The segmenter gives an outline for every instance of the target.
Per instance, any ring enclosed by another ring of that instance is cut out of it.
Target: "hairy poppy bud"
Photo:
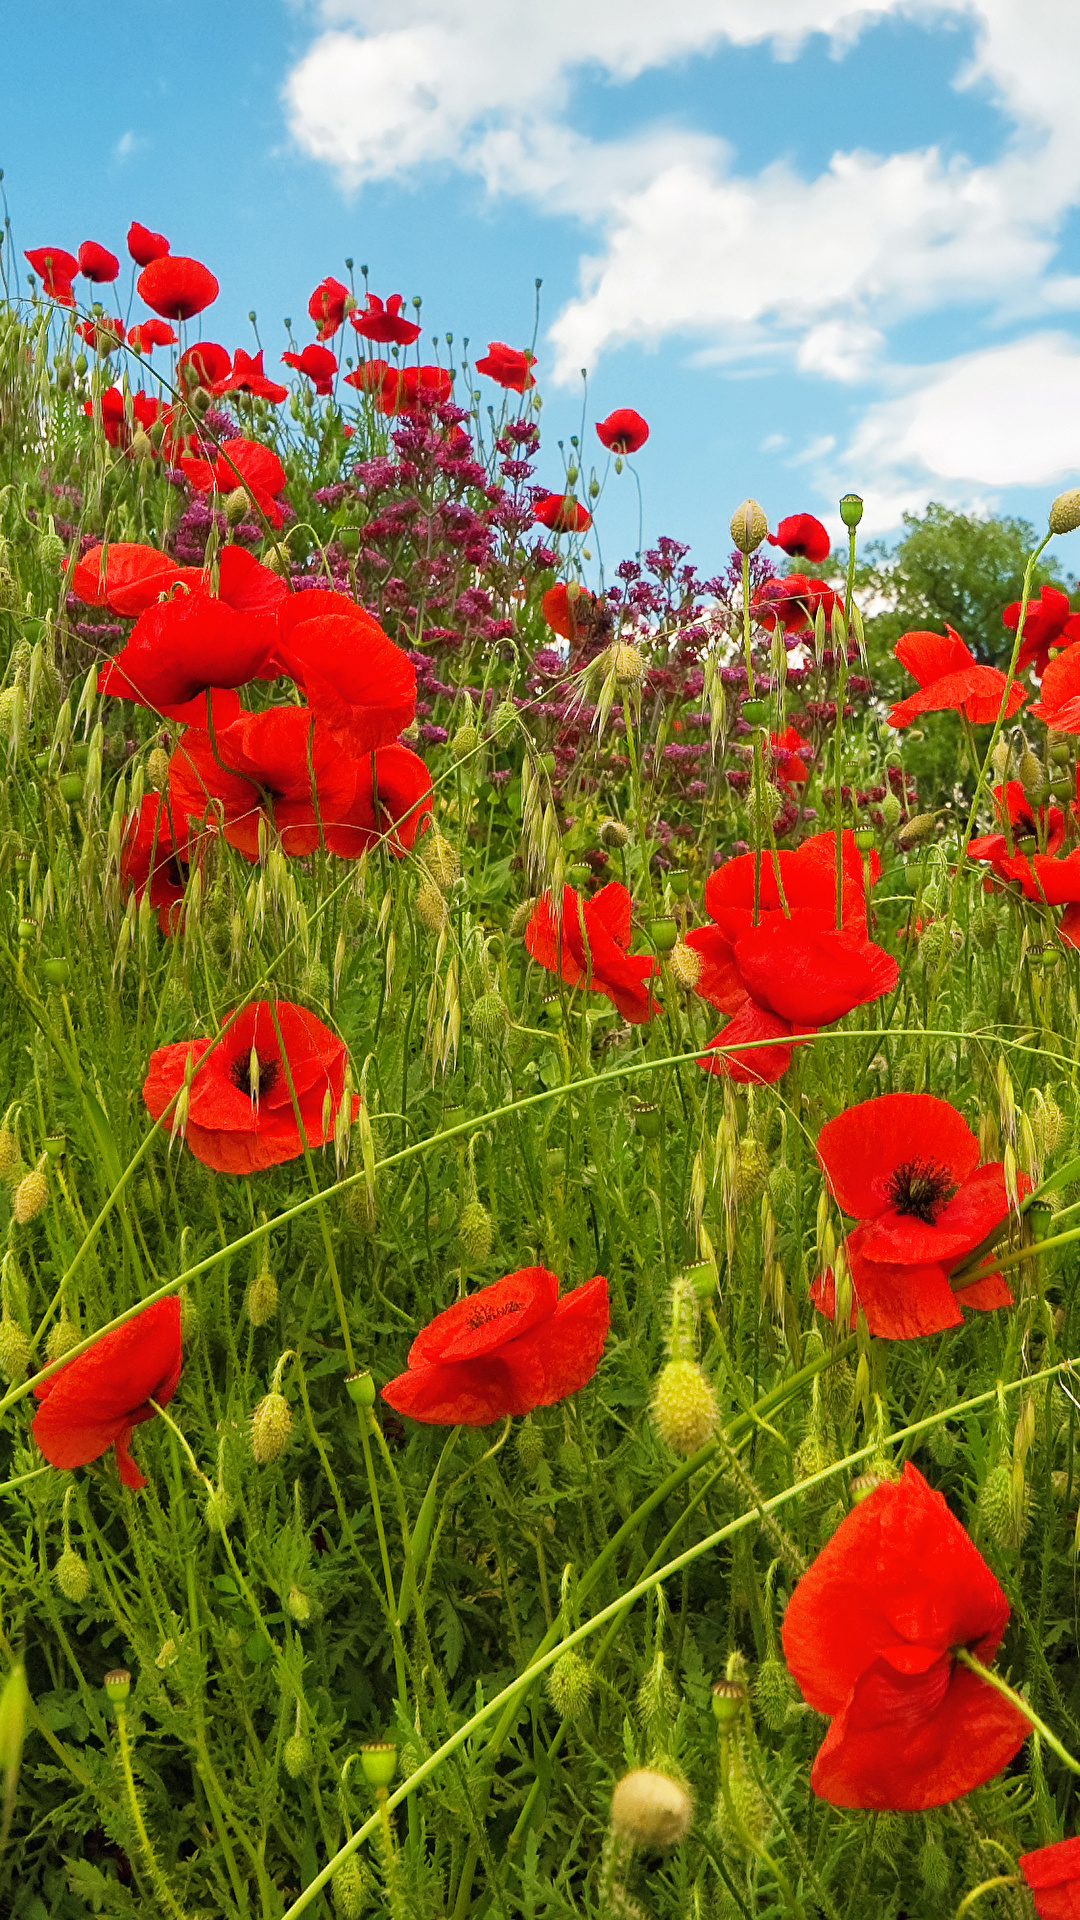
[[[680,941],[671,950],[669,960],[672,976],[677,986],[686,991],[692,991],[696,985],[701,973],[702,963],[701,955],[693,948]]]
[[[737,1207],[758,1199],[766,1187],[769,1171],[768,1154],[762,1142],[751,1136],[740,1141],[736,1154],[733,1181],[733,1193]]]
[[[65,1310],[50,1330],[46,1342],[46,1353],[49,1363],[61,1359],[75,1346],[79,1344],[80,1334]]]
[[[718,1411],[713,1389],[699,1366],[688,1360],[677,1359],[667,1362],[657,1380],[652,1406],[654,1423],[666,1444],[685,1457],[692,1455],[709,1439],[717,1423]]]
[[[471,1020],[473,1031],[479,1040],[492,1044],[506,1032],[511,1022],[510,1012],[500,994],[491,989],[477,1000],[472,1009]]]
[[[7,1179],[21,1164],[21,1156],[17,1136],[13,1131],[6,1127],[0,1127],[0,1179]]]
[[[797,1185],[794,1173],[788,1166],[781,1164],[771,1169],[768,1176],[768,1187],[774,1212],[782,1220],[793,1206],[796,1198]]]
[[[351,1856],[334,1872],[331,1883],[333,1901],[336,1912],[342,1916],[342,1920],[359,1920],[367,1901],[365,1876],[358,1862]]]
[[[169,756],[161,745],[156,745],[149,753],[146,764],[146,777],[151,790],[163,792],[167,789],[169,774]]]
[[[1049,1159],[1058,1149],[1064,1140],[1066,1125],[1064,1116],[1060,1108],[1050,1095],[1038,1095],[1038,1091],[1031,1119],[1032,1132],[1037,1150],[1042,1159]]]
[[[791,1680],[784,1662],[775,1655],[769,1655],[760,1665],[754,1685],[754,1696],[765,1723],[773,1731],[779,1731],[787,1721],[793,1702],[793,1694]]]
[[[978,1513],[989,1535],[1000,1546],[1016,1550],[1021,1545],[1028,1529],[1031,1501],[1022,1468],[1003,1461],[988,1474],[978,1496]]]
[[[13,1215],[18,1226],[26,1225],[39,1215],[48,1203],[49,1192],[44,1170],[44,1156],[34,1168],[24,1176],[15,1189],[12,1204]]]
[[[448,917],[447,903],[442,892],[430,879],[423,879],[417,889],[415,902],[418,915],[423,926],[433,933],[440,933],[446,925]]]
[[[455,761],[464,761],[475,753],[480,743],[480,735],[475,725],[467,723],[456,729],[450,740],[450,748]]]
[[[264,1259],[259,1271],[249,1284],[245,1301],[246,1310],[251,1324],[257,1328],[267,1324],[276,1310],[278,1299],[278,1285],[276,1279],[269,1269],[264,1252]]]
[[[468,1260],[477,1263],[484,1261],[490,1252],[493,1238],[491,1217],[479,1200],[474,1198],[463,1209],[458,1221],[457,1231],[460,1244]]]
[[[532,1422],[531,1418],[527,1418],[520,1426],[516,1440],[516,1451],[523,1470],[531,1476],[535,1472],[545,1457],[545,1442],[541,1430]]]
[[[619,642],[614,645],[611,652],[611,663],[617,685],[624,687],[637,687],[645,677],[646,665],[644,657],[637,647],[625,642]]]
[[[600,823],[598,836],[603,846],[612,850],[620,850],[628,844],[630,837],[630,829],[622,822],[613,818],[608,818]]]
[[[576,1719],[586,1706],[595,1686],[594,1676],[589,1666],[572,1648],[560,1656],[546,1676],[546,1691],[557,1713],[563,1718]]]
[[[1080,527],[1080,488],[1074,488],[1066,491],[1056,497],[1051,504],[1048,516],[1048,524],[1050,532],[1057,535],[1068,533]]]
[[[735,1753],[730,1766],[727,1785],[729,1792],[718,1800],[716,1811],[717,1824],[726,1845],[738,1854],[745,1854],[748,1848],[760,1844],[768,1830],[770,1819],[768,1806],[760,1789],[747,1769],[741,1753]]]
[[[297,1624],[302,1625],[308,1623],[311,1617],[311,1604],[306,1594],[294,1584],[290,1588],[286,1601],[286,1607],[290,1616]]]
[[[516,728],[518,721],[517,709],[511,699],[501,701],[493,713],[491,723],[491,732],[497,739],[507,735]]]
[[[765,538],[768,528],[767,516],[757,500],[749,498],[736,508],[730,523],[730,535],[735,546],[740,552],[748,555],[756,550]]]
[[[784,803],[783,795],[773,783],[766,781],[752,788],[749,813],[758,831],[765,832],[781,810]]]
[[[67,1545],[53,1569],[56,1584],[65,1598],[76,1604],[81,1603],[85,1598],[90,1588],[90,1572],[85,1562],[75,1549]]]
[[[460,861],[456,848],[436,829],[432,829],[425,835],[421,845],[421,859],[430,877],[441,890],[445,891],[456,879],[460,870]]]
[[[221,1485],[208,1489],[204,1509],[204,1515],[207,1525],[213,1533],[224,1533],[234,1517],[236,1509],[235,1498]]]
[[[897,835],[897,840],[901,849],[905,851],[925,841],[934,830],[935,818],[934,813],[921,813],[908,819],[900,829]]]
[[[531,919],[536,905],[535,899],[530,898],[520,903],[515,909],[510,919],[508,930],[511,938],[518,938],[523,934]]]
[[[292,1425],[292,1416],[287,1402],[281,1392],[271,1391],[255,1408],[251,1421],[251,1440],[253,1456],[258,1465],[269,1464],[280,1455],[288,1439]]]
[[[613,1831],[634,1846],[665,1846],[681,1842],[689,1833],[693,1818],[693,1800],[684,1785],[655,1769],[638,1769],[626,1775],[617,1783],[612,1796],[610,1820]]]
[[[894,831],[899,823],[901,814],[901,804],[899,798],[894,794],[888,793],[882,802],[881,809],[883,825],[890,832]]]
[[[5,1314],[0,1321],[0,1373],[10,1382],[24,1378],[31,1360],[31,1351],[29,1341],[17,1322]]]
[[[282,1756],[285,1770],[289,1777],[294,1780],[302,1778],[310,1769],[313,1757],[311,1742],[301,1733],[294,1733],[285,1743]]]
[[[1021,755],[1018,766],[1019,777],[1026,794],[1030,795],[1038,791],[1045,782],[1045,769],[1043,763],[1030,749],[1026,749]]]

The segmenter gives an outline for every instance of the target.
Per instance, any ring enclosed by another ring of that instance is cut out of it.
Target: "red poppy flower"
[[[120,387],[113,386],[104,390],[100,396],[100,419],[103,432],[108,445],[125,449],[130,446],[135,426],[147,431],[160,416],[160,401],[140,389],[130,394],[127,402]],[[95,415],[94,401],[85,401],[82,410],[89,418]]]
[[[537,1266],[517,1271],[454,1303],[419,1333],[408,1354],[407,1371],[386,1384],[381,1395],[398,1413],[428,1424],[481,1426],[558,1402],[584,1387],[598,1367],[609,1325],[607,1282],[601,1275],[560,1298],[557,1275]]]
[[[818,1157],[837,1204],[860,1223],[844,1240],[855,1300],[862,1307],[871,1333],[887,1339],[910,1339],[961,1324],[961,1305],[986,1310],[1012,1303],[1012,1295],[1000,1274],[993,1274],[955,1293],[948,1281],[953,1270],[1007,1218],[1009,1207],[1002,1162],[979,1165],[979,1140],[949,1102],[926,1094],[896,1093],[865,1101],[840,1113],[822,1128],[817,1143]],[[830,1319],[835,1308],[832,1275],[817,1276],[810,1297]],[[1021,1190],[1030,1185],[1021,1175]]]
[[[570,494],[548,493],[533,502],[533,521],[557,532],[582,532],[591,525],[591,514]]]
[[[333,335],[340,327],[347,312],[351,312],[355,305],[355,301],[349,289],[332,276],[327,276],[315,289],[309,299],[307,311],[316,328],[319,341],[324,341]]]
[[[1066,651],[1049,660],[1042,675],[1039,702],[1031,704],[1028,712],[1044,721],[1052,731],[1075,734],[1080,732],[1080,649],[1070,645]]]
[[[751,600],[752,616],[758,624],[770,631],[780,628],[786,637],[796,636],[813,628],[819,606],[828,626],[834,607],[843,610],[843,598],[824,581],[797,573],[779,579],[766,581],[754,593]]]
[[[206,689],[230,689],[267,674],[274,633],[273,621],[240,613],[209,593],[197,589],[149,606],[139,617],[123,649],[99,668],[98,691],[147,706],[174,720],[206,723]],[[215,725],[224,723],[239,711],[239,702],[222,694],[215,701]]]
[[[810,1773],[813,1792],[836,1806],[908,1812],[921,1811],[960,1798],[1005,1768],[1031,1730],[1025,1716],[990,1685],[956,1660],[955,1649],[965,1648],[984,1665],[993,1659],[1008,1618],[1009,1606],[996,1579],[940,1495],[907,1462],[900,1482],[884,1482],[849,1513],[794,1590],[783,1621],[785,1658],[809,1705],[833,1719]]]
[[[176,931],[187,882],[187,854],[178,854],[172,839],[168,811],[161,794],[151,791],[144,795],[138,812],[132,813],[125,823],[120,860],[120,879],[126,893],[132,892],[138,902],[149,889],[150,906],[157,911],[159,926],[163,936]]]
[[[1074,615],[1070,607],[1068,594],[1044,582],[1038,600],[1029,600],[1025,615],[1023,639],[1017,663],[1018,672],[1031,663],[1037,676],[1042,677],[1048,663],[1051,648],[1063,648],[1080,640],[1080,615]],[[1004,626],[1015,634],[1019,624],[1020,602],[1016,600],[1004,609],[1002,619]]]
[[[137,280],[137,290],[141,299],[164,319],[182,321],[193,317],[210,305],[219,295],[219,282],[205,265],[192,258],[165,254],[154,259],[144,269]]]
[[[536,357],[529,351],[518,351],[500,342],[490,342],[487,355],[475,361],[475,370],[491,379],[505,389],[522,393],[536,384],[531,369]]]
[[[602,612],[602,604],[576,582],[564,583],[559,582],[542,595],[542,610],[545,621],[557,634],[573,642],[583,633],[587,633],[595,623],[597,615]]]
[[[221,344],[210,341],[201,341],[187,348],[180,356],[178,363],[178,374],[182,374],[184,369],[191,369],[199,385],[211,392],[217,383],[227,377],[232,365],[231,356]]]
[[[392,369],[386,361],[380,358],[369,360],[362,360],[357,368],[343,376],[345,383],[364,393],[381,393],[389,376],[396,396],[398,376],[396,369]]]
[[[125,342],[125,324],[117,317],[102,313],[96,320],[83,320],[76,323],[75,332],[93,351],[104,355],[113,352]]]
[[[286,480],[285,468],[272,449],[258,442],[238,437],[223,441],[213,464],[200,458],[188,457],[181,458],[181,466],[192,487],[199,492],[230,493],[242,486],[249,492],[255,506],[275,530],[283,524],[285,513],[274,497],[284,488]]]
[[[390,366],[384,375],[376,401],[377,410],[388,415],[420,409],[429,409],[445,403],[450,397],[452,389],[452,376],[447,370],[434,366],[427,365],[418,367],[412,366],[399,370]]]
[[[1080,1910],[1080,1837],[1073,1837],[1022,1855],[1017,1863],[1031,1892],[1038,1920],[1075,1920]]]
[[[377,343],[407,345],[413,343],[421,333],[421,326],[400,316],[404,298],[399,294],[391,295],[385,303],[376,295],[368,293],[366,297],[366,310],[362,312],[353,311],[350,315],[351,324],[360,336]]]
[[[281,604],[277,665],[297,681],[321,722],[357,755],[392,742],[416,715],[416,674],[408,655],[393,643],[373,618],[342,593],[318,591],[294,594]]]
[[[313,343],[308,343],[300,354],[286,352],[281,355],[283,363],[302,373],[313,382],[317,394],[324,396],[331,394],[333,378],[337,370],[337,362],[334,354],[327,349]]]
[[[768,543],[779,547],[790,556],[803,558],[812,564],[820,564],[828,559],[831,551],[831,541],[828,531],[820,521],[807,512],[786,517],[780,522],[776,533],[768,533]]]
[[[788,784],[801,784],[809,779],[809,771],[801,755],[805,750],[805,742],[795,729],[789,725],[782,734],[770,733],[771,756],[774,770],[780,780]]]
[[[920,690],[895,705],[887,717],[891,725],[901,729],[923,712],[954,710],[976,725],[996,721],[1006,687],[1006,675],[999,669],[979,664],[956,631],[947,624],[944,636],[928,631],[915,631],[903,634],[894,649],[896,658],[916,678]],[[1024,690],[1014,681],[1010,689],[1005,717],[1011,717],[1026,701]]]
[[[631,934],[631,899],[625,887],[613,881],[588,900],[581,899],[570,886],[563,889],[561,913],[556,917],[550,892],[545,892],[536,904],[523,936],[529,954],[548,970],[558,973],[571,987],[581,985],[607,996],[625,1020],[641,1025],[657,1010],[646,983],[657,970],[657,962],[649,955],[631,955],[628,950]]]
[[[199,569],[183,567],[154,548],[136,543],[114,542],[106,548],[100,545],[90,549],[79,558],[71,571],[70,591],[84,604],[107,607],[110,611],[125,616],[137,615],[156,604],[162,594],[179,581],[200,585],[203,577]]]
[[[604,421],[596,423],[596,431],[603,446],[618,455],[634,454],[649,437],[649,426],[642,416],[633,409],[620,408],[608,415]]]
[[[308,1148],[324,1145],[333,1138],[334,1118],[343,1097],[347,1047],[312,1013],[285,1000],[253,1002],[240,1013],[221,1040],[195,1039],[164,1046],[153,1051],[142,1092],[151,1117],[157,1120],[184,1084],[190,1060],[197,1068],[191,1081],[185,1139],[195,1158],[216,1172],[246,1175],[299,1157]],[[290,1077],[303,1129],[298,1126],[289,1084]],[[274,1023],[274,1010],[281,1033],[287,1074]]]
[[[1059,806],[1033,808],[1020,782],[1013,781],[993,787],[995,810],[1003,825],[1006,812],[1010,828],[1009,836],[1003,831],[972,838],[966,849],[968,859],[988,862],[999,880],[1019,882],[1026,899],[1056,904],[1080,900],[1080,849],[1068,855],[1059,854],[1065,840],[1065,815]],[[1029,844],[1021,852],[1021,842],[1029,843],[1037,837],[1042,851],[1034,852]],[[1080,817],[1080,802],[1070,808],[1074,817]]]
[[[126,238],[128,253],[138,266],[147,267],[154,261],[168,254],[170,250],[170,244],[164,236],[149,229],[138,221],[133,221],[129,227]]]
[[[397,858],[414,848],[417,835],[432,811],[433,791],[429,771],[420,756],[399,742],[392,742],[357,760],[355,790],[346,814],[327,831],[328,849],[341,857],[354,858],[381,843]],[[372,758],[374,762],[374,793],[372,785]]]
[[[46,297],[69,307],[75,304],[72,288],[72,280],[79,271],[79,262],[75,256],[60,248],[45,247],[26,251],[24,256],[35,271],[41,276],[43,291]]]
[[[92,241],[83,241],[78,250],[78,263],[80,275],[95,283],[112,283],[119,275],[119,263],[117,256],[100,244]]]
[[[268,379],[263,370],[263,350],[252,356],[239,347],[234,356],[230,372],[214,383],[212,390],[214,394],[219,396],[232,392],[246,392],[275,404],[279,403],[288,396],[288,388]]]
[[[109,1332],[33,1389],[41,1404],[31,1426],[38,1447],[52,1466],[65,1470],[90,1463],[113,1446],[122,1485],[137,1490],[147,1483],[128,1452],[134,1427],[154,1417],[151,1400],[163,1406],[174,1396],[182,1365],[179,1301],[175,1295],[152,1303],[120,1327]]]
[[[156,346],[176,345],[177,337],[171,326],[163,320],[153,318],[129,329],[127,337],[129,345],[139,352],[149,352]]]
[[[253,615],[272,615],[276,618],[281,605],[289,596],[291,590],[287,582],[242,547],[231,544],[221,550],[218,559],[218,598],[236,611]],[[203,574],[203,584],[208,587],[208,576]]]

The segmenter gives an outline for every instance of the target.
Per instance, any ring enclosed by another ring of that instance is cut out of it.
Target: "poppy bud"
[[[473,1032],[482,1042],[493,1043],[503,1036],[511,1024],[510,1012],[497,990],[491,990],[479,997],[473,1006],[471,1020]]]
[[[418,916],[423,926],[431,933],[441,933],[447,924],[448,916],[448,908],[444,896],[437,886],[429,879],[423,879],[417,889],[415,901]]]
[[[523,1470],[530,1475],[534,1474],[545,1457],[545,1444],[542,1432],[528,1416],[519,1429],[516,1440],[516,1451]]]
[[[933,921],[924,928],[918,942],[918,956],[924,967],[928,969],[937,964],[949,943],[948,931],[943,922]]]
[[[61,1359],[80,1341],[80,1334],[65,1310],[50,1330],[46,1342],[46,1353],[49,1363]]]
[[[737,1206],[744,1205],[760,1197],[766,1187],[769,1169],[768,1154],[762,1142],[751,1136],[740,1141],[736,1154],[733,1181],[733,1195]]]
[[[842,496],[839,504],[841,517],[844,525],[850,529],[857,527],[860,523],[863,516],[864,506],[862,497],[855,493],[849,493]]]
[[[883,825],[890,832],[894,831],[900,821],[901,811],[901,803],[895,794],[889,793],[882,802],[881,809]]]
[[[257,1464],[264,1465],[271,1463],[281,1454],[291,1432],[292,1418],[288,1403],[280,1392],[272,1391],[266,1395],[253,1412],[251,1422],[251,1435],[252,1453]]]
[[[456,849],[437,829],[432,829],[424,837],[421,847],[421,859],[428,873],[437,886],[444,891],[456,880],[460,870],[460,862]]]
[[[767,516],[758,502],[750,497],[737,507],[730,521],[730,534],[735,547],[742,553],[749,555],[757,549],[765,538],[768,528]]]
[[[465,723],[455,731],[450,740],[450,749],[455,760],[459,762],[466,760],[475,753],[480,743],[480,735],[475,725]]]
[[[736,1853],[745,1854],[749,1847],[759,1845],[767,1833],[771,1818],[768,1806],[759,1787],[747,1770],[741,1752],[733,1755],[729,1771],[726,1796],[719,1798],[716,1810],[717,1825],[726,1844]]]
[[[711,1437],[719,1417],[715,1395],[709,1382],[697,1363],[683,1359],[673,1359],[664,1366],[657,1380],[652,1406],[653,1419],[659,1433],[667,1445],[685,1457],[692,1455]]]
[[[16,1134],[8,1127],[0,1127],[0,1179],[6,1179],[21,1163],[21,1155]]]
[[[31,1358],[30,1343],[18,1323],[5,1313],[0,1322],[0,1374],[12,1383],[25,1377]]]
[[[531,919],[536,905],[535,899],[529,898],[518,905],[511,916],[509,923],[508,931],[511,938],[518,938],[523,934]]]
[[[1037,1090],[1031,1121],[1032,1130],[1037,1151],[1042,1159],[1048,1159],[1058,1150],[1064,1139],[1066,1126],[1064,1114],[1050,1095],[1039,1095]]]
[[[466,1257],[470,1262],[479,1263],[485,1260],[490,1253],[493,1237],[491,1217],[478,1199],[474,1198],[464,1207],[458,1221],[457,1232],[459,1242]]]
[[[63,1596],[77,1605],[84,1600],[90,1588],[90,1573],[85,1562],[75,1549],[67,1545],[53,1569],[56,1583]]]
[[[768,1176],[768,1188],[774,1212],[782,1220],[794,1206],[797,1189],[797,1184],[793,1170],[782,1164],[771,1169]]]
[[[701,974],[702,958],[698,952],[679,940],[671,951],[669,962],[673,979],[678,987],[686,991],[693,991]]]
[[[620,850],[628,844],[630,837],[630,831],[625,824],[615,818],[608,818],[600,823],[598,837],[604,847],[613,850]]]
[[[502,700],[494,712],[491,721],[491,734],[497,738],[507,735],[515,729],[518,723],[517,709],[511,699]]]
[[[310,1741],[301,1733],[294,1733],[285,1743],[283,1750],[283,1764],[286,1772],[291,1779],[298,1780],[308,1772],[312,1764],[313,1754]]]
[[[234,1497],[221,1485],[208,1490],[205,1501],[204,1514],[207,1525],[212,1532],[224,1534],[235,1514],[236,1508]]]
[[[289,1591],[286,1602],[286,1608],[291,1617],[297,1624],[302,1625],[308,1623],[311,1617],[311,1605],[307,1596],[294,1584]]]
[[[397,1746],[389,1742],[369,1742],[360,1747],[361,1768],[367,1785],[377,1791],[385,1791],[393,1780],[397,1764]]]
[[[1026,794],[1031,795],[1039,791],[1045,780],[1045,770],[1042,762],[1029,748],[1022,753],[1018,766],[1019,777]]]
[[[335,1910],[345,1920],[359,1920],[367,1903],[366,1883],[363,1871],[355,1858],[349,1857],[333,1874],[331,1888]]]
[[[766,1725],[774,1732],[781,1730],[789,1715],[793,1702],[793,1695],[790,1677],[783,1661],[774,1654],[768,1656],[760,1665],[754,1685],[754,1697]]]
[[[934,813],[922,813],[909,818],[900,829],[897,835],[897,841],[902,851],[906,851],[926,840],[934,830],[935,818]]]
[[[572,1648],[560,1656],[546,1676],[546,1691],[556,1712],[564,1719],[576,1719],[586,1706],[595,1686],[594,1676],[589,1666]]]
[[[25,1175],[16,1188],[13,1196],[12,1209],[16,1223],[21,1226],[29,1223],[40,1214],[48,1203],[49,1192],[44,1170],[44,1155],[35,1168]]]
[[[277,1308],[278,1296],[278,1283],[269,1269],[264,1251],[263,1262],[259,1271],[249,1284],[245,1301],[246,1311],[253,1327],[261,1327],[270,1320]]]
[[[755,785],[751,797],[750,811],[753,820],[758,829],[763,832],[767,830],[770,824],[782,810],[784,803],[783,795],[775,785],[767,781],[759,786]]]
[[[1051,504],[1048,516],[1048,526],[1051,533],[1056,535],[1068,533],[1080,527],[1080,488],[1074,488],[1066,491],[1055,498]]]
[[[665,1846],[681,1842],[689,1833],[693,1818],[693,1800],[684,1785],[655,1769],[638,1769],[626,1775],[617,1783],[612,1796],[610,1820],[613,1832],[634,1846]]]
[[[1015,1549],[1020,1546],[1028,1529],[1030,1498],[1021,1468],[1018,1473],[1003,1460],[988,1475],[978,1496],[978,1513],[988,1534],[999,1546]]]

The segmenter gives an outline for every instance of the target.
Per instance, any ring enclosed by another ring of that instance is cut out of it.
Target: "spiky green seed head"
[[[667,1362],[657,1380],[652,1406],[653,1419],[660,1436],[668,1446],[684,1457],[692,1456],[711,1436],[718,1421],[717,1401],[711,1385],[699,1366],[690,1360],[678,1359]]]
[[[473,1031],[478,1039],[491,1045],[503,1036],[511,1024],[510,1012],[500,994],[493,989],[480,996],[472,1008],[471,1021]]]
[[[533,1475],[544,1459],[546,1452],[544,1438],[540,1429],[529,1419],[524,1422],[519,1429],[516,1438],[516,1449],[519,1461],[525,1473]]]
[[[560,1656],[548,1673],[546,1681],[546,1690],[553,1706],[560,1717],[573,1720],[577,1718],[586,1706],[595,1686],[594,1677],[589,1665],[571,1648]]]
[[[617,1784],[612,1795],[610,1822],[613,1832],[634,1846],[665,1846],[677,1844],[686,1838],[693,1822],[693,1801],[684,1784],[654,1769],[644,1768],[627,1773]]]
[[[754,1694],[760,1712],[767,1726],[773,1731],[779,1731],[786,1722],[793,1704],[793,1693],[790,1678],[784,1662],[775,1656],[768,1656],[760,1665],[754,1686]]]
[[[24,1379],[30,1364],[31,1356],[30,1343],[17,1322],[5,1315],[0,1321],[0,1374],[10,1382]]]
[[[616,683],[622,688],[633,688],[639,686],[644,678],[647,669],[645,658],[638,647],[627,642],[617,642],[611,648],[610,661]]]
[[[602,845],[609,850],[620,850],[628,844],[630,837],[630,830],[623,822],[614,818],[607,818],[599,825],[598,836]]]
[[[311,1618],[311,1604],[306,1594],[294,1584],[289,1590],[286,1601],[286,1608],[291,1618],[299,1625],[307,1624]]]
[[[1022,1473],[1003,1461],[989,1472],[978,1497],[978,1512],[987,1533],[999,1546],[1014,1550],[1021,1545],[1029,1525],[1031,1498]]]
[[[253,1411],[251,1422],[251,1442],[254,1459],[258,1465],[269,1464],[279,1457],[287,1442],[292,1428],[292,1415],[287,1402],[280,1392],[270,1391]]]
[[[261,1327],[268,1323],[276,1311],[278,1302],[278,1282],[267,1266],[263,1265],[250,1283],[245,1298],[245,1307],[252,1326]]]
[[[897,841],[902,850],[906,851],[926,841],[933,832],[935,825],[935,815],[931,813],[922,813],[913,816],[907,820],[897,833]]]
[[[740,1142],[736,1151],[734,1174],[734,1198],[737,1206],[743,1206],[759,1199],[766,1187],[769,1171],[769,1156],[762,1142],[749,1135]]]
[[[699,952],[682,941],[678,941],[669,954],[668,961],[675,984],[683,991],[691,991],[695,988],[700,977],[703,962]]]
[[[288,1776],[294,1780],[300,1780],[310,1769],[313,1757],[312,1746],[307,1737],[300,1733],[294,1733],[285,1743],[283,1750],[283,1765]]]
[[[415,900],[417,913],[422,925],[431,933],[440,933],[445,928],[448,918],[448,908],[443,894],[438,887],[430,878],[421,881],[417,889]]]
[[[81,1337],[77,1328],[65,1311],[49,1331],[46,1342],[46,1353],[48,1361],[52,1362],[64,1358],[79,1342]]]
[[[360,1920],[366,1901],[366,1881],[364,1872],[355,1858],[349,1857],[334,1873],[331,1883],[333,1901],[336,1912],[342,1916],[342,1920]]]
[[[479,1263],[487,1259],[493,1242],[493,1228],[490,1215],[478,1199],[473,1199],[463,1209],[457,1224],[457,1236],[463,1251],[469,1261]]]
[[[460,861],[456,849],[437,829],[432,829],[424,836],[421,846],[421,860],[430,877],[443,892],[457,879],[460,869]]]
[[[12,1211],[16,1223],[21,1226],[28,1224],[38,1217],[48,1204],[49,1190],[43,1167],[39,1164],[21,1179],[15,1189],[12,1202]]]
[[[68,1545],[63,1551],[54,1568],[55,1582],[61,1593],[71,1602],[77,1604],[84,1600],[90,1588],[90,1572],[85,1562],[75,1549]]]
[[[497,706],[492,716],[491,725],[492,734],[497,738],[509,735],[517,726],[517,710],[512,700],[506,699]]]

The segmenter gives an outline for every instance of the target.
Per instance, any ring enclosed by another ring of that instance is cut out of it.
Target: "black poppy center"
[[[915,1160],[903,1163],[896,1168],[889,1181],[889,1195],[891,1204],[898,1213],[916,1218],[928,1225],[933,1225],[944,1207],[958,1190],[947,1169],[929,1161]]]
[[[265,1058],[259,1056],[254,1062],[251,1055],[239,1055],[230,1063],[229,1076],[234,1086],[255,1101],[268,1095],[277,1083],[280,1071],[280,1062],[273,1056]]]
[[[479,1303],[467,1317],[467,1323],[471,1330],[476,1330],[490,1322],[506,1316],[518,1313],[522,1310],[521,1303],[515,1299],[496,1307]]]

